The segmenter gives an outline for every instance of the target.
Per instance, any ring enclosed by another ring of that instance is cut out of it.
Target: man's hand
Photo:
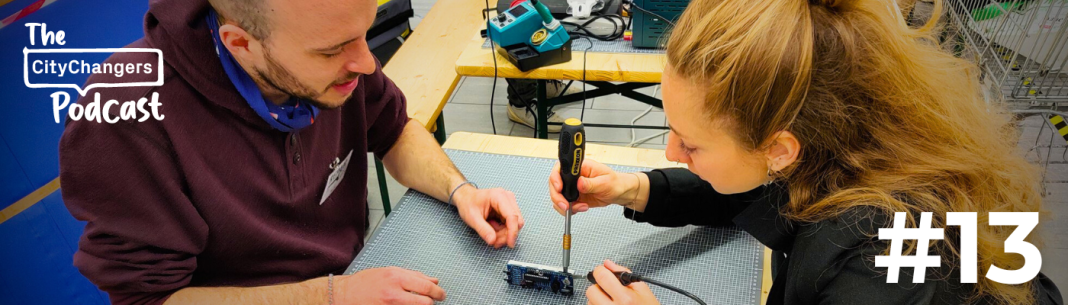
[[[438,284],[438,279],[429,277],[418,272],[395,267],[386,267],[364,270],[351,275],[339,275],[333,277],[334,282],[332,288],[333,304],[344,305],[357,304],[361,305],[368,304],[380,305],[389,304],[420,304],[431,305],[436,301],[445,301],[446,293]],[[329,277],[324,276],[301,282],[252,287],[184,287],[173,294],[165,301],[165,305],[205,304],[328,304],[330,299]]]
[[[461,219],[470,227],[475,230],[488,245],[498,248],[507,245],[510,249],[515,247],[519,231],[524,226],[524,221],[517,204],[514,193],[500,188],[492,189],[477,189],[470,185],[464,185],[455,194],[453,200],[459,212]]]
[[[597,284],[591,286],[587,289],[586,294],[588,300],[588,304],[597,305],[608,305],[612,304],[625,305],[659,305],[659,303],[648,285],[642,282],[634,282],[627,286],[623,286],[612,272],[631,272],[627,268],[620,266],[609,260],[606,260],[604,265],[598,266],[593,271]]]
[[[418,272],[395,267],[380,268],[363,270],[352,275],[335,277],[334,290],[334,304],[425,304],[430,305],[437,301],[444,301],[446,295],[444,290],[438,286],[438,279],[429,277]]]
[[[418,121],[411,120],[392,148],[382,160],[389,173],[401,184],[429,195],[441,201],[451,200],[456,206],[463,221],[480,235],[486,243],[497,248],[505,246],[514,247],[519,231],[523,225],[523,220],[513,193],[502,189],[479,190],[471,185],[464,185],[457,189],[461,182],[466,180],[437,143]],[[455,194],[449,194],[455,190]]]

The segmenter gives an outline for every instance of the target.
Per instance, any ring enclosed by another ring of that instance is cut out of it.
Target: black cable
[[[488,19],[489,18],[489,14],[488,13],[492,11],[496,11],[496,8],[488,8],[488,2],[487,4],[487,8],[482,10],[482,14],[484,19]]]
[[[628,25],[625,18],[619,15],[613,14],[609,15],[599,15],[588,20],[582,24],[577,24],[561,21],[562,23],[576,26],[576,28],[584,31],[584,33],[567,32],[586,39],[589,45],[583,52],[583,71],[582,75],[583,95],[582,107],[580,111],[580,120],[584,119],[587,98],[586,93],[586,60],[588,51],[594,46],[590,37],[601,40],[615,40],[623,37]],[[496,80],[498,77],[498,66],[496,58],[496,47],[489,30],[490,26],[490,20],[485,14],[491,10],[487,0],[485,1],[486,9],[481,10],[486,18],[486,35],[491,43],[491,54],[493,55],[494,69],[494,82],[491,88],[490,105],[490,110],[491,123],[494,134],[497,134],[495,125],[495,121],[492,110],[493,108],[496,84]],[[603,18],[610,21],[620,29],[619,31],[607,36],[593,34],[585,27],[594,21]],[[533,104],[529,101],[524,101],[521,95],[516,92],[511,81],[506,78],[506,82],[509,84],[508,89],[525,104],[527,112],[537,118],[537,114],[533,108]],[[568,83],[560,93],[558,97],[563,95],[572,84],[573,81]],[[534,123],[534,131],[535,137],[538,133],[538,124]],[[552,113],[551,108],[546,108],[547,113],[546,118]],[[616,18],[621,22],[617,24],[616,20],[610,18]]]
[[[563,93],[567,91],[570,87],[574,81],[574,80],[570,81],[569,81],[558,96],[563,96]]]
[[[629,0],[622,0],[627,3],[632,7],[646,14],[648,14],[658,18],[667,23],[672,27],[675,27],[675,23],[672,21],[658,14],[645,9],[635,4],[633,1]]]
[[[578,37],[581,38],[585,38],[588,44],[587,48],[583,52],[583,59],[582,80],[581,80],[583,88],[582,93],[583,97],[582,102],[582,106],[580,110],[580,121],[584,120],[584,113],[586,108],[587,96],[586,81],[587,67],[586,69],[587,57],[588,51],[593,48],[593,44],[589,37],[583,36]],[[569,82],[560,93],[558,97],[563,95],[571,85],[573,83]]]
[[[483,14],[486,19],[486,34],[491,43],[491,52],[494,64],[494,76],[490,99],[490,109],[491,123],[494,134],[497,134],[495,126],[495,120],[493,116],[493,104],[498,75],[498,66],[496,58],[497,57],[495,43],[492,39],[489,29],[490,27],[490,21],[486,13],[490,11],[488,0],[485,0],[486,9],[482,10]],[[538,117],[533,109],[533,104],[529,100],[524,102],[522,95],[519,95],[510,79],[506,78],[505,79],[508,84],[507,89],[511,91],[520,101],[526,105],[526,111],[536,117]],[[537,135],[538,127],[536,123],[534,125],[534,134]]]
[[[624,37],[627,25],[625,18],[616,14],[611,14],[607,15],[596,15],[582,23],[575,23],[568,21],[559,21],[565,25],[569,25],[575,27],[576,30],[568,31],[569,34],[580,36],[591,37],[603,41],[613,41]],[[615,30],[609,35],[603,35],[593,34],[587,27],[598,19],[605,19],[612,23],[617,30]]]
[[[490,24],[490,19],[486,17],[486,33],[491,43],[491,57],[493,57],[494,67],[494,74],[493,83],[491,91],[490,102],[490,112],[491,124],[493,132],[496,136],[497,133],[495,125],[495,121],[493,111],[493,105],[498,74],[498,69],[497,65],[495,44],[491,37]],[[488,0],[485,0],[486,10],[482,12],[486,12],[490,9]]]
[[[679,293],[692,299],[702,305],[707,305],[705,302],[696,296],[686,291],[676,287],[657,281],[646,278],[642,278],[641,280],[647,283],[659,286],[672,291]]]
[[[592,40],[589,39],[589,37],[582,37],[585,38],[589,45],[583,52],[583,69],[582,76],[583,94],[583,98],[582,107],[580,111],[580,121],[584,121],[584,112],[586,108],[586,101],[587,97],[586,86],[586,72],[587,54],[590,49],[592,49],[593,45]]]
[[[564,96],[564,95],[570,87],[573,84],[574,80],[570,80],[560,92],[557,96],[558,97]],[[580,117],[580,121],[584,115],[584,110],[586,105],[585,102],[585,84],[583,81],[583,93],[584,97]]]
[[[627,20],[618,15],[599,15],[586,21],[579,25],[570,22],[560,21],[566,25],[576,26],[576,30],[581,30],[585,33],[574,32],[570,31],[566,33],[586,39],[586,43],[591,45],[582,50],[582,107],[579,111],[579,121],[585,121],[586,117],[586,55],[594,46],[594,42],[589,38],[592,37],[604,42],[610,42],[623,37],[627,32]],[[605,18],[613,23],[619,31],[607,36],[597,35],[592,33],[586,28],[590,23],[600,18]],[[617,17],[623,25],[618,25],[612,17]],[[567,92],[567,87],[571,87],[571,83],[568,83],[563,92]]]
[[[508,84],[508,89],[512,94],[517,97],[524,106],[525,111],[530,114],[536,118],[537,116],[536,112],[534,109],[534,103],[530,100],[524,100],[523,96],[515,89],[516,85],[512,81],[512,79],[506,78],[505,79]],[[534,128],[534,134],[537,135],[538,127],[537,129],[537,124],[535,121]]]
[[[698,297],[684,290],[658,281],[649,279],[630,272],[612,272],[624,287],[634,282],[639,282],[643,281],[649,284],[653,284],[672,291],[679,293],[692,299],[702,305],[708,305]],[[586,275],[587,280],[594,284],[597,284],[592,271]]]

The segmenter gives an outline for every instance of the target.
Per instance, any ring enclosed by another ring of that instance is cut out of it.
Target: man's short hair
[[[216,11],[220,15],[221,21],[233,21],[240,27],[252,35],[256,39],[263,40],[267,38],[270,31],[267,15],[267,0],[209,0],[210,4]]]

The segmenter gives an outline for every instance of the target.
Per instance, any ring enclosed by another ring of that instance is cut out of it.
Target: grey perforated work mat
[[[445,151],[468,179],[483,188],[503,187],[514,192],[525,221],[515,249],[492,249],[459,218],[455,208],[418,192],[408,191],[346,271],[350,275],[359,270],[388,266],[397,266],[418,271],[438,279],[447,294],[446,304],[586,304],[585,291],[590,285],[583,276],[606,259],[610,259],[638,273],[691,292],[710,304],[757,304],[760,297],[763,245],[739,228],[711,228],[690,226],[681,228],[660,228],[626,219],[620,206],[596,209],[573,216],[571,272],[576,274],[574,295],[570,297],[512,286],[506,283],[504,271],[509,260],[553,266],[561,266],[564,218],[552,209],[548,196],[547,176],[556,160],[449,150]],[[684,296],[653,285],[653,290],[662,304],[697,304]],[[643,168],[612,166],[616,171],[637,171]]]
[[[572,58],[575,59],[575,55],[580,55],[589,48],[588,52],[603,53],[622,53],[645,54],[665,54],[665,50],[658,48],[634,48],[631,41],[619,39],[611,41],[603,41],[591,38],[589,39],[576,37],[572,36]],[[487,38],[481,48],[487,49],[490,48],[490,42]]]

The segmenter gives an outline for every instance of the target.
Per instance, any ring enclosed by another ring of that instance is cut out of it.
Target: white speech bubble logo
[[[163,85],[163,56],[161,50],[149,48],[110,48],[88,49],[32,49],[24,48],[24,82],[28,88],[66,88],[75,89],[81,96],[85,96],[88,91],[94,88],[110,88],[127,87],[150,86],[159,86]],[[157,80],[153,82],[113,83],[96,83],[90,84],[83,89],[77,84],[31,84],[29,80],[28,55],[31,53],[156,53],[158,56],[158,73]]]

